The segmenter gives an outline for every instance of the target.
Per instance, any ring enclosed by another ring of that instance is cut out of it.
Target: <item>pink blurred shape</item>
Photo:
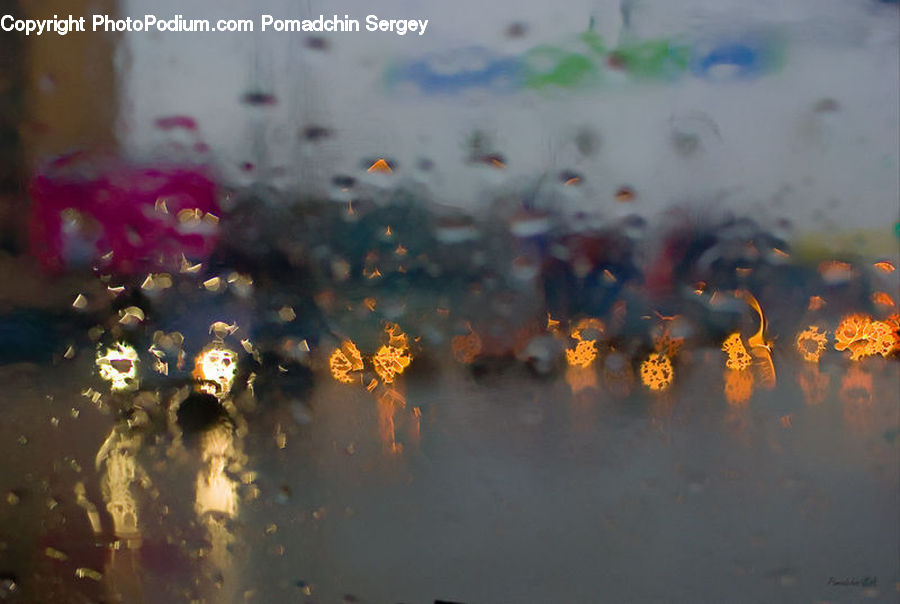
[[[195,119],[189,116],[177,115],[169,116],[157,118],[154,123],[156,127],[162,130],[183,129],[193,131],[197,131],[197,124]]]
[[[35,176],[31,184],[30,240],[32,252],[46,270],[59,271],[78,263],[72,242],[81,246],[82,261],[119,273],[178,268],[183,254],[190,262],[204,261],[213,250],[218,236],[217,219],[180,221],[178,215],[184,210],[193,210],[197,217],[211,214],[217,218],[221,215],[216,195],[217,184],[205,168],[195,166],[133,165],[121,162],[93,162],[78,154],[61,158],[48,165]],[[76,210],[80,218],[74,234],[64,223],[65,210]],[[111,251],[113,256],[104,258]]]

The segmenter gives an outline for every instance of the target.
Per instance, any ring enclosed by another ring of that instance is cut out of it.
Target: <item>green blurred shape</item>
[[[594,61],[589,57],[579,53],[548,46],[540,46],[529,51],[525,58],[525,83],[528,88],[541,88],[554,85],[565,88],[572,88],[577,87],[596,79],[597,69]],[[549,68],[542,68],[541,63],[549,64]]]

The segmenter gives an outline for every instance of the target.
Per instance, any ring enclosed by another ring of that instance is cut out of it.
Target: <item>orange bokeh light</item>
[[[821,355],[825,350],[827,345],[827,332],[820,332],[817,326],[811,326],[799,333],[796,339],[796,347],[798,352],[806,361],[818,363]]]
[[[722,350],[728,354],[728,359],[726,362],[726,367],[731,370],[738,371],[743,371],[750,367],[752,360],[743,343],[740,334],[736,332],[728,336],[722,345]]]
[[[649,388],[654,391],[663,391],[670,387],[674,378],[674,370],[670,359],[666,355],[659,353],[652,353],[641,365],[640,372],[642,382]]]
[[[360,352],[354,343],[347,339],[340,348],[334,350],[329,359],[329,366],[334,379],[339,382],[349,384],[359,380],[361,374],[357,373],[362,371],[364,366]]]

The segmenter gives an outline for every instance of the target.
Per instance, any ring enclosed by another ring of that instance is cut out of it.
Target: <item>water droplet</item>
[[[636,193],[630,186],[624,185],[618,189],[615,195],[615,200],[621,203],[626,203],[634,201],[636,198]]]
[[[564,170],[558,173],[558,178],[560,182],[567,186],[577,186],[582,184],[583,180],[580,174],[570,170]]]
[[[306,47],[313,50],[324,51],[329,49],[329,43],[324,37],[311,36],[306,39]]]
[[[356,185],[356,180],[354,177],[346,175],[337,175],[332,178],[332,182],[333,186],[343,190],[352,188]]]
[[[396,163],[383,157],[380,158],[363,161],[363,166],[368,173],[389,174],[393,173],[396,168]]]
[[[302,137],[311,142],[319,142],[332,136],[332,131],[322,126],[316,125],[308,125],[302,131]]]
[[[834,98],[826,97],[819,100],[814,104],[813,109],[816,113],[835,112],[840,109],[840,105]]]
[[[14,595],[18,591],[19,587],[18,583],[15,577],[11,575],[2,575],[0,578],[0,599],[5,600],[9,599],[9,597]]]
[[[601,137],[592,129],[588,127],[582,127],[577,133],[574,140],[576,147],[581,155],[588,157],[593,155],[599,150],[601,143]]]
[[[269,107],[277,105],[277,98],[274,94],[261,91],[252,91],[244,94],[241,99],[242,103],[252,106],[263,107]]]
[[[506,29],[505,33],[507,37],[512,38],[519,38],[525,35],[527,31],[527,25],[521,22],[514,22],[509,25]]]

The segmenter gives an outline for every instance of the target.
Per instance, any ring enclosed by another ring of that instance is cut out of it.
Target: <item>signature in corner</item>
[[[832,576],[828,580],[829,585],[837,586],[860,587],[873,587],[877,586],[877,577],[873,576],[836,578]]]

